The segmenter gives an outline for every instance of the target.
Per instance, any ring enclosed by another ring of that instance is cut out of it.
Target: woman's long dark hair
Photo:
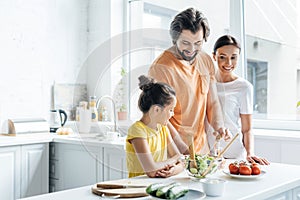
[[[232,45],[236,47],[240,50],[241,50],[240,44],[239,43],[233,36],[229,35],[224,35],[222,36],[218,39],[217,40],[215,43],[213,50],[213,54],[216,54],[217,49],[219,49],[221,47],[229,45]]]

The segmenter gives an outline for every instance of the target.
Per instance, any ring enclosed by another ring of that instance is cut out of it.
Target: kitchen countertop
[[[221,171],[219,171],[212,176],[215,177],[222,178],[228,181],[225,187],[225,191],[222,197],[207,197],[204,199],[241,199],[246,200],[253,199],[257,200],[261,199],[265,199],[273,196],[300,186],[300,166],[275,163],[271,163],[271,165],[267,166],[263,166],[263,170],[267,173],[259,179],[240,179],[232,178],[228,176]],[[21,199],[24,200],[51,200],[49,199],[62,200],[68,199],[77,200],[86,200],[84,199],[93,200],[99,200],[99,196],[92,194],[91,189],[91,185],[88,186],[52,193]],[[163,179],[157,178],[150,180],[152,181],[154,180],[158,182],[165,181],[176,181],[181,183],[188,188],[197,190],[202,191],[202,187],[200,182],[191,180],[186,174],[185,172],[178,175],[167,179]],[[139,179],[144,179],[146,183],[151,179],[145,176],[137,177]],[[134,198],[137,199],[151,199],[151,197],[144,197],[142,198]],[[233,160],[227,160],[227,164],[231,162]]]
[[[39,143],[43,143],[52,142],[54,137],[54,135],[49,133],[39,133],[35,134],[21,134],[14,136],[5,136],[1,135],[0,138],[0,147],[11,146],[18,145],[22,145]]]
[[[109,146],[113,145],[118,146],[118,145],[123,146],[124,146],[125,142],[125,137],[121,137],[119,138],[115,141],[110,141],[106,140],[99,136],[99,134],[80,134],[76,133],[68,135],[59,135],[51,133],[37,133],[33,134],[19,134],[15,136],[5,136],[1,135],[0,138],[0,147],[19,145],[33,144],[38,143],[56,142],[60,143],[81,144],[85,144],[93,146],[98,146],[96,145],[102,144],[102,146],[108,145]]]
[[[260,129],[255,129],[254,128],[253,133],[256,138],[273,139],[279,140],[283,141],[288,140],[290,141],[291,140],[295,142],[300,142],[300,131],[284,130]]]
[[[100,144],[103,146],[112,146],[110,145],[119,146],[124,146],[125,148],[125,137],[119,137],[117,140],[113,141],[107,140],[97,134],[74,134],[70,135],[57,135],[53,137],[53,142],[63,143],[78,144],[82,144],[94,146],[98,146]]]
[[[273,163],[269,166],[265,166],[264,169],[267,173],[261,179],[253,180],[241,180],[228,177],[222,172],[217,172],[214,176],[226,179],[228,182],[224,196],[217,198],[208,197],[205,199],[264,199],[297,187],[300,189],[300,165],[292,165]],[[47,133],[41,134],[22,134],[15,136],[0,136],[0,147],[29,144],[51,142],[78,144],[87,144],[96,146],[100,144],[109,146],[114,145],[119,145],[122,149],[124,146],[124,142],[125,138],[120,138],[116,141],[105,141],[97,134],[83,134],[59,135]],[[79,199],[99,199],[99,197],[91,193],[91,186],[88,186],[79,188],[53,193],[27,198],[28,200],[41,199]],[[284,140],[288,138],[294,138],[300,141],[299,132],[287,132],[292,134],[290,135],[283,134],[279,131],[271,131],[262,129],[259,133],[258,131],[256,137],[275,137]],[[174,179],[193,189],[202,190],[201,185],[199,182],[192,181],[187,177],[185,173],[179,175],[169,179]],[[144,180],[146,181],[150,179],[146,177],[138,177],[146,179]],[[144,198],[138,198],[141,199],[151,199],[148,197]],[[160,181],[166,180],[165,178]],[[158,181],[160,179],[154,179]]]
[[[0,147],[18,145],[32,144],[36,143],[55,142],[67,143],[76,144],[83,144],[81,143],[92,145],[99,145],[100,143],[103,145],[124,145],[125,137],[121,137],[114,141],[109,141],[105,140],[99,136],[99,133],[95,133],[81,134],[75,133],[68,135],[59,135],[51,133],[39,133],[35,134],[19,134],[15,136],[4,136],[0,135]],[[300,142],[300,136],[299,131],[278,130],[260,129],[254,129],[253,131],[255,138],[259,138],[279,140],[283,141],[287,140],[295,142]]]

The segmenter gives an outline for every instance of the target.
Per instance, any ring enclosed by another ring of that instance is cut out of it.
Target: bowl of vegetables
[[[198,179],[202,179],[213,174],[219,169],[223,168],[224,166],[225,160],[222,158],[217,158],[212,156],[206,155],[197,155],[196,153],[194,160],[190,159],[190,156],[186,156],[185,159],[185,161],[186,171],[189,176],[197,180]]]

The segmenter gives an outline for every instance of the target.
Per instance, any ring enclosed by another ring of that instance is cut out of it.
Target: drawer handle
[[[52,146],[51,151],[52,156],[55,156],[55,147],[53,147]]]
[[[51,164],[51,173],[55,174],[55,165],[53,164]]]

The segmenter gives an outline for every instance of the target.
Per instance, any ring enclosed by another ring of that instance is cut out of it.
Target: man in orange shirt
[[[172,86],[176,92],[177,104],[174,111],[174,115],[170,120],[169,126],[174,140],[182,153],[188,153],[187,147],[194,148],[196,153],[205,154],[209,152],[204,122],[206,118],[213,128],[226,140],[230,139],[231,135],[225,131],[222,115],[222,111],[218,100],[215,82],[215,72],[214,65],[211,58],[208,54],[201,50],[203,42],[207,41],[210,31],[207,20],[202,13],[193,8],[189,8],[176,15],[170,26],[170,33],[173,42],[173,46],[163,52],[153,63],[149,70],[149,75],[156,79],[157,81],[164,82]],[[178,132],[181,137],[182,141],[178,136]],[[183,140],[186,145],[183,145],[182,140]]]

